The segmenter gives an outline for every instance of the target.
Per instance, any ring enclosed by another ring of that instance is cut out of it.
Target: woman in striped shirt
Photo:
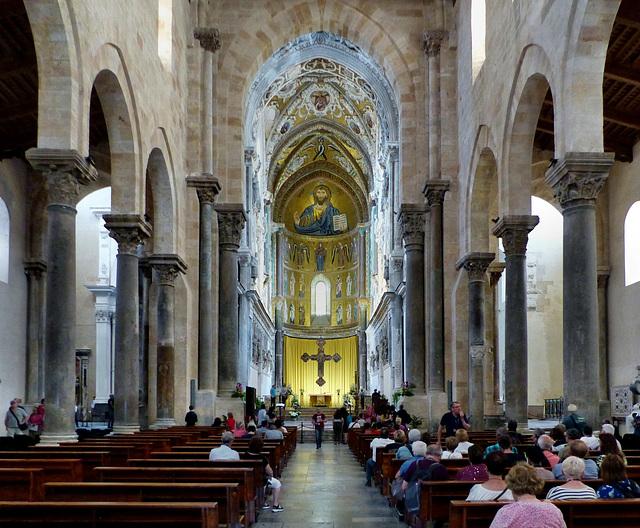
[[[581,482],[585,469],[585,464],[583,460],[575,456],[568,456],[562,463],[562,472],[567,481],[565,484],[550,489],[546,497],[549,500],[567,500],[596,499],[596,493],[594,489]]]

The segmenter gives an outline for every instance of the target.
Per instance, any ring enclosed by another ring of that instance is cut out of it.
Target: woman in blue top
[[[603,459],[601,467],[601,477],[605,484],[599,487],[597,491],[597,497],[605,499],[608,498],[616,499],[625,498],[636,498],[640,497],[640,488],[635,481],[628,479],[624,462],[621,456],[614,454],[609,454]]]

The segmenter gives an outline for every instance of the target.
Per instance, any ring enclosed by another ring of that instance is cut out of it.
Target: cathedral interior
[[[507,417],[526,427],[528,418],[543,418],[547,400],[575,404],[590,423],[628,414],[636,400],[629,388],[638,362],[640,286],[640,11],[633,0],[276,0],[272,1],[182,0],[0,0],[0,401],[47,402],[46,442],[75,439],[75,421],[88,421],[115,395],[114,432],[128,432],[180,423],[188,405],[195,405],[203,424],[231,411],[242,417],[246,409],[238,391],[266,398],[272,386],[287,386],[300,406],[353,404],[360,389],[394,397],[432,428],[453,399],[462,402],[474,429],[485,429]]]

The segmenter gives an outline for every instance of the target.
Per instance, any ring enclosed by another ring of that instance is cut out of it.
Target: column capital
[[[405,246],[410,245],[424,245],[425,220],[426,208],[425,204],[409,204],[405,203],[401,205],[399,218],[402,229],[402,235],[405,242]]]
[[[507,215],[499,219],[492,230],[492,234],[497,237],[502,238],[506,256],[526,255],[526,247],[528,240],[528,234],[539,222],[539,217],[534,215]]]
[[[433,180],[427,180],[423,189],[423,193],[430,208],[431,207],[443,204],[445,194],[450,188],[450,181],[442,179],[435,179]]]
[[[79,186],[97,180],[98,173],[90,159],[79,154],[75,149],[57,149],[33,148],[26,151],[25,156],[34,169],[43,173],[46,179],[45,187],[47,192],[50,204],[58,204],[75,207],[79,197]]]
[[[45,261],[37,259],[24,259],[23,261],[24,271],[26,275],[30,277],[41,278],[46,272],[47,268],[47,264]]]
[[[597,285],[598,289],[605,288],[607,287],[608,282],[611,270],[611,267],[607,266],[598,266],[597,271]]]
[[[506,268],[506,263],[502,262],[497,262],[493,261],[489,266],[487,271],[489,275],[490,279],[490,286],[495,287],[500,279],[503,273]]]
[[[423,34],[423,49],[428,57],[435,56],[440,52],[442,43],[448,36],[448,31],[444,30],[426,30]]]
[[[192,173],[186,178],[187,186],[196,189],[198,198],[201,204],[213,204],[221,189],[221,186],[218,179],[209,173]]]
[[[217,51],[221,46],[221,41],[218,28],[202,27],[195,27],[194,30],[194,38],[200,41],[201,47],[208,51],[213,52]]]
[[[219,236],[221,248],[227,247],[233,249],[238,249],[240,244],[242,232],[247,218],[242,204],[219,204],[214,207],[218,215]]]
[[[144,277],[148,279],[152,279],[152,266],[149,260],[150,256],[143,256],[145,257],[140,257],[138,263],[139,269]]]
[[[143,218],[142,215],[134,214],[109,214],[103,216],[105,223],[105,227],[109,232],[109,236],[118,242],[118,252],[137,255],[137,247],[144,242],[144,240],[150,236],[152,228]]]
[[[480,345],[470,345],[469,350],[470,357],[472,364],[477,365],[481,365],[484,358],[486,354],[486,344]]]
[[[605,181],[614,162],[614,154],[601,152],[568,152],[547,171],[545,177],[546,182],[550,186],[563,209],[577,205],[591,203],[595,200]]]
[[[180,256],[176,254],[152,254],[146,260],[151,267],[158,273],[159,284],[172,285],[175,279],[179,273],[186,273],[188,266]]]
[[[495,254],[487,252],[473,252],[465,254],[456,264],[456,270],[459,270],[463,268],[468,272],[469,282],[483,282],[488,268],[495,258]]]

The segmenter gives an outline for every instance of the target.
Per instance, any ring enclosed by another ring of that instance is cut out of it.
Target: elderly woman
[[[467,431],[462,428],[456,431],[455,436],[458,443],[457,447],[455,448],[455,452],[463,454],[467,454],[470,447],[474,445],[473,443],[469,442],[469,437]]]
[[[280,512],[284,510],[279,501],[281,489],[281,482],[273,476],[273,471],[268,461],[265,456],[261,454],[264,443],[261,437],[255,437],[250,440],[247,451],[239,456],[244,460],[259,460],[262,462],[264,473],[264,484],[265,488],[270,488],[273,492],[273,512]],[[268,509],[270,508],[266,500],[263,506],[263,509]]]
[[[464,467],[458,470],[456,474],[456,480],[467,481],[485,481],[489,479],[486,465],[483,463],[484,457],[484,449],[478,445],[472,445],[468,451],[470,465]]]
[[[597,491],[597,497],[605,499],[611,498],[615,499],[622,498],[640,498],[640,488],[635,481],[628,479],[624,460],[617,454],[609,454],[603,459],[601,467],[601,477],[604,483]]]
[[[502,474],[507,466],[507,458],[503,453],[497,452],[493,452],[486,456],[485,462],[489,475],[489,479],[485,482],[473,486],[466,500],[469,501],[509,501],[513,500],[512,492],[508,489],[505,482],[502,478]]]
[[[446,449],[442,454],[442,459],[462,459],[462,453],[457,452],[455,451],[458,445],[458,442],[455,436],[450,436],[445,439],[445,443]]]
[[[593,499],[597,498],[595,490],[581,482],[585,471],[585,462],[581,458],[574,456],[569,456],[561,464],[563,474],[566,479],[566,483],[562,485],[551,488],[547,494],[546,499],[551,500],[570,500]]]
[[[498,511],[489,528],[520,528],[526,524],[527,528],[566,528],[566,524],[560,510],[550,502],[543,502],[537,499],[536,494],[540,493],[544,486],[544,480],[540,478],[533,467],[525,463],[520,463],[512,468],[506,478],[507,487],[512,492],[515,502],[504,506]]]
[[[608,455],[615,454],[621,457],[626,464],[625,460],[624,455],[620,449],[616,440],[613,434],[605,433],[601,433],[599,437],[600,445],[600,454],[596,460],[596,464],[600,470],[603,461]]]
[[[244,421],[240,421],[235,424],[235,428],[233,431],[234,437],[239,438],[244,436],[247,432]]]

